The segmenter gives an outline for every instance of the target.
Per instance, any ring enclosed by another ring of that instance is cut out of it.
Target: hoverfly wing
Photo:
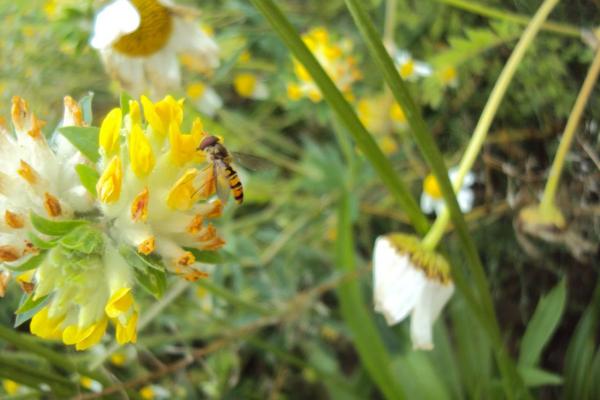
[[[227,164],[221,160],[215,160],[214,165],[214,181],[216,184],[216,191],[217,195],[222,202],[226,203],[229,196],[230,190],[230,185],[227,170]]]
[[[204,169],[200,171],[200,174],[203,178],[203,180],[193,196],[198,196],[201,198],[207,198],[213,195],[216,191],[216,186],[217,182],[215,178],[216,178],[215,167],[213,163],[211,163],[204,168]]]
[[[265,171],[273,168],[273,164],[268,160],[262,157],[246,153],[240,152],[230,152],[233,157],[235,163],[249,170],[256,171]]]

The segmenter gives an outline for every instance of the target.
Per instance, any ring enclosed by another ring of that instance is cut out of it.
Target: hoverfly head
[[[203,151],[207,148],[211,146],[213,146],[219,142],[219,140],[216,136],[210,135],[203,138],[198,147],[198,150],[202,150]]]

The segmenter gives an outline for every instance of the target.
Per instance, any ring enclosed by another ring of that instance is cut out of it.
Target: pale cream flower
[[[423,212],[429,214],[434,212],[439,215],[445,206],[445,203],[438,182],[431,173],[424,179],[423,186],[423,191],[420,200],[420,205]],[[473,207],[475,196],[472,186],[475,182],[476,178],[474,172],[468,172],[463,180],[463,183],[460,189],[456,194],[458,203],[462,212],[467,213],[471,211]],[[456,178],[458,171],[458,167],[451,167],[448,172],[450,180],[453,182]]]
[[[449,275],[449,267],[443,257],[433,252],[422,249],[419,241],[416,237],[400,234],[391,234],[377,238],[375,243],[373,257],[374,296],[375,310],[383,314],[388,324],[393,325],[402,321],[410,314],[411,318],[411,337],[413,345],[416,349],[428,350],[433,348],[432,328],[441,311],[454,292],[454,286]]]
[[[169,0],[116,0],[103,8],[96,17],[93,35],[90,42],[93,47],[99,50],[103,61],[110,75],[121,83],[125,90],[136,97],[147,92],[153,98],[161,97],[180,86],[181,76],[178,55],[185,57],[188,64],[194,65],[196,70],[201,70],[209,73],[219,65],[219,48],[215,41],[192,19],[185,18],[187,14]]]

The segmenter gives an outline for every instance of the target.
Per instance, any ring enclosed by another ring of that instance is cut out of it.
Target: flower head
[[[401,322],[411,313],[411,336],[414,347],[418,349],[433,349],[432,332],[432,326],[443,308],[453,294],[454,289],[448,264],[442,256],[434,252],[423,249],[417,237],[397,233],[378,237],[374,245],[373,261],[375,310],[383,314],[388,324],[392,325]]]
[[[424,212],[429,214],[434,212],[439,215],[445,206],[444,201],[439,184],[433,175],[429,174],[423,181],[423,191],[421,195],[420,202],[421,208]],[[475,174],[469,171],[464,178],[462,186],[456,195],[461,211],[464,213],[471,211],[475,199],[475,195],[471,187],[475,182]],[[458,173],[458,168],[454,167],[449,169],[449,177],[451,181],[455,180]]]
[[[237,94],[241,97],[256,100],[265,100],[269,95],[269,90],[263,77],[256,73],[248,69],[252,61],[251,55],[249,51],[244,51],[238,59],[238,64],[241,69],[244,69],[244,71],[236,73],[233,78],[233,86]]]
[[[393,132],[406,128],[406,117],[401,107],[392,99],[384,95],[376,95],[374,96],[368,96],[359,100],[357,106],[358,116],[369,132],[373,134],[385,154],[390,155],[395,153],[399,147],[393,136]]]
[[[219,66],[218,47],[215,41],[195,22],[186,18],[189,10],[182,11],[181,7],[176,7],[168,0],[116,0],[103,8],[97,15],[94,26],[94,32],[90,42],[93,47],[99,50],[107,70],[131,94],[137,96],[148,91],[154,97],[162,96],[171,89],[176,89],[180,84],[180,71],[178,55],[185,56],[189,63],[204,71],[209,72]]]
[[[358,67],[356,59],[350,54],[352,50],[352,43],[348,41],[341,41],[335,42],[331,40],[329,33],[324,27],[318,27],[312,29],[302,37],[306,45],[341,91],[349,97],[352,93],[352,84],[363,77]],[[321,101],[322,95],[318,87],[308,72],[298,60],[294,59],[294,71],[298,81],[297,83],[290,83],[288,86],[288,97],[292,100],[298,100],[303,97],[307,97],[315,103]]]
[[[32,333],[42,338],[59,340],[80,350],[86,350],[100,341],[109,327],[113,326],[117,343],[136,342],[139,310],[135,300],[136,282],[158,296],[165,281],[164,272],[171,272],[191,281],[207,276],[207,266],[199,261],[194,251],[214,251],[225,245],[212,222],[221,215],[222,203],[213,200],[214,184],[209,163],[197,148],[205,135],[200,120],[194,121],[189,134],[182,132],[183,110],[181,101],[167,97],[156,103],[142,97],[144,121],[139,103],[131,101],[127,110],[116,109],[109,112],[101,125],[98,142],[99,158],[97,165],[90,162],[63,136],[55,135],[48,144],[39,130],[42,124],[29,110],[26,102],[19,98],[13,100],[14,138],[3,130],[0,135],[0,212],[4,216],[0,231],[0,264],[20,274],[17,279],[31,302],[36,302],[39,309],[31,319],[30,328]],[[82,126],[81,110],[71,98],[65,98],[65,115],[62,126],[79,125],[78,129],[93,129]],[[86,172],[98,168],[96,185],[89,183],[90,175],[79,175],[82,166]],[[7,271],[0,271],[0,288],[4,290]]]

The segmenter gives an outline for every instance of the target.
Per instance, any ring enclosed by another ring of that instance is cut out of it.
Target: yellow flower
[[[108,204],[117,202],[119,200],[122,186],[122,182],[123,172],[120,158],[118,156],[114,156],[102,175],[99,180],[96,187],[99,199],[104,203]]]
[[[108,113],[101,124],[99,136],[99,144],[102,150],[109,156],[117,153],[119,149],[119,142],[122,123],[122,113],[120,108],[115,108]]]
[[[143,132],[141,127],[138,123],[134,123],[129,136],[129,153],[131,169],[138,178],[144,178],[151,172],[155,164],[155,160],[151,145],[148,139]]]
[[[329,76],[343,93],[347,96],[351,96],[352,87],[353,83],[362,78],[362,74],[358,68],[356,59],[351,55],[352,49],[352,43],[348,41],[343,41],[333,42],[327,30],[322,27],[316,27],[311,30],[302,37],[304,42],[323,67]],[[294,72],[299,82],[289,83],[287,88],[289,100],[296,100],[302,97],[306,97],[315,102],[321,101],[322,95],[318,87],[308,72],[300,62],[294,59]]]
[[[2,383],[3,388],[8,395],[13,395],[17,394],[18,390],[19,390],[20,386],[18,383],[9,379],[4,379],[3,378]]]

